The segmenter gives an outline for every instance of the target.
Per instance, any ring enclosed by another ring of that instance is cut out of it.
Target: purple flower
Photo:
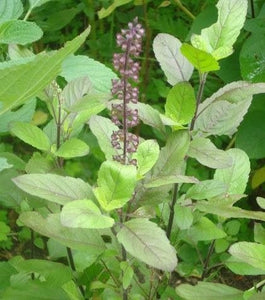
[[[135,159],[131,160],[128,154],[131,153],[136,152],[139,142],[139,138],[135,135],[128,132],[128,129],[137,125],[139,121],[138,110],[127,106],[131,103],[136,104],[138,101],[139,92],[138,87],[134,85],[139,81],[139,74],[140,66],[139,62],[134,61],[133,58],[138,57],[142,49],[142,39],[144,35],[144,30],[138,22],[138,17],[128,24],[128,28],[121,31],[116,37],[117,45],[122,49],[122,53],[115,53],[113,56],[113,63],[114,67],[120,74],[121,78],[112,81],[112,95],[121,101],[120,103],[112,105],[111,118],[114,124],[120,127],[120,129],[112,133],[112,146],[116,149],[123,150],[123,154],[114,156],[113,159],[126,164],[136,164]]]

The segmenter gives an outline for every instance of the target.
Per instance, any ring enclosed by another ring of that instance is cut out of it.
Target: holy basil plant
[[[218,18],[214,24],[191,36],[190,42],[183,43],[176,37],[167,33],[158,33],[153,42],[154,53],[170,87],[166,98],[163,113],[146,103],[139,102],[140,61],[145,30],[136,18],[115,37],[119,51],[113,55],[114,71],[90,57],[73,54],[88,37],[89,28],[55,52],[34,54],[28,49],[21,50],[12,44],[9,48],[10,60],[0,63],[0,132],[17,138],[35,152],[25,161],[13,154],[0,153],[1,191],[0,203],[17,210],[19,214],[17,225],[29,228],[32,242],[40,243],[40,236],[45,236],[47,260],[36,259],[32,250],[30,260],[17,256],[0,265],[0,299],[42,299],[37,295],[45,295],[46,299],[221,299],[261,299],[265,295],[254,288],[244,291],[219,283],[203,281],[213,276],[216,266],[222,265],[239,275],[265,275],[264,229],[258,222],[254,227],[254,243],[237,239],[241,224],[238,218],[265,221],[265,212],[243,209],[237,202],[243,203],[250,172],[250,160],[243,150],[232,148],[233,142],[223,151],[218,141],[234,135],[248,110],[254,95],[265,93],[265,83],[238,81],[227,84],[208,97],[204,97],[208,74],[220,70],[220,61],[233,53],[233,48],[246,19],[248,0],[219,0],[217,4]],[[49,1],[29,1],[29,9],[23,21],[17,20],[23,12],[23,4],[18,0],[0,4],[0,43],[30,44],[42,35],[36,24],[26,21],[33,10]],[[67,175],[67,164],[73,158],[86,159],[88,154],[101,161],[94,181],[86,169],[87,178]],[[36,97],[47,110],[48,119],[45,125],[30,122],[35,111]],[[154,130],[161,139],[145,139],[138,134],[140,121]],[[196,285],[178,284],[178,278],[196,277],[200,282]],[[109,12],[101,11],[101,17],[129,1],[115,1]],[[265,200],[259,196],[256,203],[264,210]],[[16,37],[11,26],[17,26],[21,33]],[[8,234],[9,228],[5,227],[0,232],[0,237]],[[30,34],[23,36],[26,26],[30,27]],[[199,78],[199,86],[193,83]],[[265,283],[259,281],[258,288]]]

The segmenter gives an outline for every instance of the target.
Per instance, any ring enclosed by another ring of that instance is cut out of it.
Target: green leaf
[[[196,204],[196,208],[203,212],[214,214],[221,216],[225,218],[242,218],[258,220],[265,221],[265,213],[257,211],[252,211],[241,209],[242,208],[232,206],[225,203],[225,199],[221,199],[223,200],[220,202],[211,200],[211,202],[201,201]]]
[[[210,199],[219,195],[220,195],[224,194],[227,190],[227,184],[224,183],[220,181],[214,180],[206,180],[198,183],[194,185],[190,188],[189,189],[186,194],[186,198],[190,198],[194,200]]]
[[[84,96],[90,92],[92,88],[92,84],[88,77],[84,76],[85,77],[79,77],[74,79],[69,82],[68,83],[63,90],[63,99],[64,97],[63,105],[67,110],[71,107],[79,100]]]
[[[176,204],[174,208],[175,214],[175,221],[178,227],[182,230],[184,230],[190,228],[193,222],[193,215],[191,209],[188,207],[182,206],[178,204]]]
[[[259,111],[255,110],[248,113],[245,117],[239,128],[236,138],[236,147],[241,149],[245,151],[248,155],[250,159],[260,159],[265,157],[265,124],[264,120],[265,112],[263,111]]]
[[[11,122],[17,121],[29,123],[32,119],[35,112],[36,105],[36,101],[34,98],[33,100],[29,101],[24,105],[22,107],[15,111],[8,111],[2,115],[1,114],[0,123],[0,133],[5,133],[9,131],[9,127]]]
[[[261,197],[257,197],[256,200],[258,205],[263,209],[265,209],[265,198]]]
[[[197,137],[191,141],[189,149],[188,154],[190,157],[194,158],[203,165],[204,165],[211,168],[226,168],[231,166],[232,164],[232,159],[227,152],[217,149],[215,145],[208,139],[204,138]]]
[[[193,67],[191,63],[182,55],[180,49],[182,44],[178,39],[171,35],[163,33],[159,33],[155,38],[153,44],[153,48],[155,56],[159,63],[167,78],[167,81],[173,86],[179,82],[185,81],[189,81],[193,72]]]
[[[72,280],[67,283],[65,283],[62,287],[64,291],[68,294],[70,300],[83,300],[83,299],[82,295],[78,289],[78,288],[75,283]]]
[[[0,24],[0,43],[6,44],[10,44],[14,43],[22,45],[25,45],[33,42],[38,40],[42,37],[43,33],[41,29],[34,23],[21,20],[11,20]]]
[[[222,230],[217,227],[214,223],[207,218],[206,217],[202,217],[201,219],[190,228],[188,229],[187,233],[189,237],[190,238],[194,241],[205,241],[223,238],[226,236],[226,233]]]
[[[55,155],[60,157],[67,158],[81,157],[87,155],[89,152],[89,147],[86,143],[79,139],[75,138],[70,138],[70,139],[63,143],[60,147],[55,153]]]
[[[48,137],[41,129],[36,126],[29,123],[19,122],[14,122],[10,124],[10,130],[12,134],[13,134],[26,143],[40,150],[45,151],[49,151],[50,149],[50,142]]]
[[[160,152],[159,158],[157,162],[152,171],[152,177],[155,178],[172,175],[180,175],[183,162],[189,146],[190,139],[188,131],[184,130],[180,130],[172,133],[168,138],[165,146]]]
[[[225,265],[234,273],[240,275],[252,275],[250,276],[264,275],[264,270],[263,270],[260,268],[256,268],[245,262],[233,256],[231,256],[225,261]]]
[[[26,192],[30,194],[44,199],[53,202],[63,205],[73,200],[88,199],[94,196],[93,195],[91,189],[88,183],[86,183],[80,179],[70,177],[66,177],[53,174],[27,174],[16,177],[12,181],[21,189]]]
[[[107,211],[122,207],[131,199],[134,189],[136,182],[136,168],[131,165],[124,165],[115,161],[105,161],[101,166],[98,175],[98,187],[94,191],[98,201],[103,209]]]
[[[30,6],[30,8],[31,10],[46,3],[50,1],[58,1],[56,0],[29,0]]]
[[[234,288],[223,284],[218,283],[202,282],[198,282],[198,284],[194,286],[189,284],[183,284],[179,285],[176,289],[176,293],[181,297],[186,300],[202,299],[205,300],[215,300],[213,299],[220,300],[224,300],[222,299],[231,300],[243,300],[243,291]]]
[[[245,190],[247,184],[250,171],[250,164],[248,156],[242,150],[238,149],[231,149],[227,151],[227,152],[233,160],[231,167],[224,169],[219,169],[215,171],[214,179],[224,182],[228,186],[226,192],[230,194],[243,194]]]
[[[263,63],[265,58],[264,51],[265,53],[265,46],[263,42],[264,36],[264,28],[261,34],[257,33],[251,34],[247,40],[243,44],[241,49],[239,58],[241,74],[243,79],[247,81],[254,82],[264,82],[265,78],[265,71]],[[264,23],[264,21],[261,22]]]
[[[247,12],[248,1],[244,0],[219,0],[217,4],[218,14],[218,21],[209,27],[202,30],[200,35],[192,35],[191,42],[194,47],[207,52],[213,55],[213,57],[217,60],[224,58],[232,54],[233,50],[233,45],[240,33],[240,31],[244,24]]]
[[[217,61],[211,54],[206,52],[202,50],[200,50],[188,44],[184,43],[181,47],[181,52],[190,62],[200,73],[206,73],[211,71],[215,71],[220,69],[220,67]]]
[[[10,227],[5,224],[4,222],[0,221],[0,241],[4,241],[7,240],[8,236],[7,238],[7,235],[10,231]]]
[[[61,222],[63,226],[74,228],[83,228],[100,229],[112,227],[114,223],[113,219],[107,216],[102,215],[98,207],[90,200],[77,200],[67,203],[63,208],[61,214]]]
[[[256,268],[261,269],[265,271],[265,245],[257,244],[259,243],[245,242],[239,242],[234,244],[230,247],[229,252],[233,257],[235,257],[243,262],[247,263]]]
[[[2,70],[0,74],[0,115],[14,107],[22,104],[35,96],[47,86],[56,76],[60,74],[60,70],[62,62],[68,55],[76,51],[85,40],[91,28],[88,28],[80,35],[68,43],[60,50],[52,52],[52,54],[38,54],[28,62],[11,66]]]
[[[149,181],[148,178],[144,184],[145,187],[150,188],[158,187],[171,184],[180,183],[196,183],[200,182],[196,178],[192,176],[176,175],[172,175],[168,176],[164,176],[155,178],[151,178]]]
[[[25,163],[23,160],[14,154],[9,152],[0,152],[0,156],[1,158],[5,158],[7,160],[8,164],[13,166],[16,170],[23,170],[24,172],[26,164]]]
[[[13,165],[9,164],[6,158],[2,157],[1,158],[1,153],[0,156],[0,172],[5,169],[7,169],[13,167]]]
[[[156,162],[159,156],[159,152],[160,152],[158,143],[154,140],[146,140],[139,145],[136,153],[134,157],[137,159],[137,173],[139,177],[141,177],[147,173],[149,171],[150,171]]]
[[[105,102],[109,100],[112,97],[108,94],[102,93],[92,93],[85,96],[78,101],[70,107],[69,108],[68,110],[74,113],[79,112],[84,112],[85,110],[85,113],[91,115],[95,115],[104,110],[106,106]]]
[[[35,259],[31,259],[25,260],[20,257],[16,257],[10,260],[10,264],[19,272],[24,272],[28,274],[33,272],[43,276],[49,283],[50,287],[61,287],[61,285],[71,280],[72,276],[71,269],[63,264],[46,260]]]
[[[114,1],[111,5],[106,8],[101,8],[101,9],[98,13],[99,20],[100,19],[102,19],[108,16],[118,7],[126,4],[132,1],[133,0],[114,0]]]
[[[129,286],[133,278],[134,274],[133,268],[130,265],[127,261],[124,261],[120,262],[120,267],[123,272],[122,282],[124,290],[125,288],[126,290]]]
[[[194,91],[192,87],[189,83],[185,82],[181,82],[172,87],[168,94],[166,102],[165,107],[166,116],[170,117],[173,120],[177,122],[181,125],[188,124],[192,119],[195,113],[196,101]]]
[[[89,122],[89,126],[92,132],[96,137],[98,141],[100,147],[103,152],[104,152],[106,159],[110,160],[114,157],[112,156],[120,154],[117,149],[113,148],[112,144],[111,143],[111,136],[113,132],[118,130],[118,127],[112,123],[110,119],[99,116],[94,116],[90,118]]]
[[[64,300],[68,298],[66,293],[62,290],[62,288],[48,286],[46,282],[34,281],[23,282],[23,288],[21,288],[21,284],[17,286],[12,286],[7,288],[2,295],[4,300],[10,300],[14,299],[27,300],[29,299],[34,300]]]
[[[0,23],[2,23],[6,21],[19,18],[23,12],[23,5],[21,1],[22,0],[11,0],[13,1],[7,0],[1,0],[0,5]]]
[[[220,89],[209,98],[199,105],[198,113],[198,117],[195,124],[195,129],[202,131],[205,136],[210,135],[231,135],[236,132],[238,126],[241,122],[251,103],[253,95],[265,92],[265,83],[253,84],[242,81],[231,83]]]
[[[254,173],[252,177],[252,181],[251,184],[253,189],[255,189],[259,186],[265,182],[265,167],[261,167],[263,168],[260,168],[254,171]]]
[[[166,236],[165,232],[154,223],[146,219],[133,219],[123,224],[122,229],[118,232],[117,237],[119,242],[124,246],[125,250],[133,256],[137,258],[147,264],[155,268],[165,271],[173,271],[177,264],[177,259],[175,249],[170,245],[169,241]]]
[[[17,273],[15,268],[13,268],[9,262],[0,262],[0,288],[1,292],[10,285],[10,277],[15,274]]]
[[[88,254],[96,254],[100,255],[105,249],[105,245],[98,231],[94,229],[72,228],[64,227],[61,223],[60,218],[60,214],[55,214],[49,215],[46,219],[42,217],[39,213],[35,212],[24,212],[19,216],[19,221],[26,226],[29,227],[35,231],[40,234],[54,239],[60,243],[68,247],[79,250],[85,250]]]
[[[112,84],[111,85],[111,80],[117,78],[117,75],[110,69],[101,63],[90,58],[86,56],[79,55],[75,56],[72,55],[65,59],[62,66],[62,72],[61,74],[68,82],[74,79],[81,77],[87,76],[91,82],[93,87],[96,91],[106,93],[110,92]]]

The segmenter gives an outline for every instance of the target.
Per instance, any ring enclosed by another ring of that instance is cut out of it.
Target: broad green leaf
[[[131,199],[134,189],[136,182],[136,168],[131,165],[124,165],[115,161],[105,161],[101,166],[98,175],[98,187],[94,191],[95,194],[99,203],[104,210],[108,211],[122,207]]]
[[[236,136],[236,147],[241,149],[245,151],[248,155],[250,159],[260,159],[265,157],[265,124],[264,120],[265,112],[263,111],[254,110],[248,113],[245,117],[239,128],[238,132]]]
[[[0,172],[5,169],[7,169],[13,167],[13,165],[9,164],[6,158],[2,157],[1,158],[1,153],[0,156]]]
[[[29,123],[32,119],[35,112],[36,102],[35,98],[34,100],[29,101],[22,106],[22,107],[15,111],[8,111],[2,115],[1,114],[0,123],[0,133],[5,133],[9,131],[9,126],[11,122],[18,121],[25,122]]]
[[[113,156],[113,155],[117,155],[120,154],[117,149],[114,149],[111,143],[111,136],[113,132],[118,130],[118,127],[112,123],[110,119],[102,117],[103,116],[94,116],[90,118],[89,122],[89,126],[92,132],[96,137],[98,141],[100,147],[103,152],[104,152],[106,159],[111,160]]]
[[[85,96],[79,100],[68,109],[71,112],[75,113],[84,112],[87,114],[91,115],[95,115],[104,110],[106,106],[105,102],[106,102],[112,97],[108,94],[104,93],[100,93],[96,92],[98,93],[91,93]]]
[[[16,269],[12,267],[12,265],[8,262],[5,261],[3,262],[4,261],[0,262],[0,290],[2,291],[9,286],[10,286],[10,277],[15,274],[17,273]]]
[[[187,230],[188,237],[195,241],[205,241],[223,238],[226,236],[226,233],[222,230],[217,227],[214,223],[207,218],[206,217],[202,217],[199,221],[192,225],[192,227]]]
[[[6,21],[19,18],[23,12],[23,5],[21,1],[22,0],[11,0],[13,1],[7,0],[1,0],[0,3],[0,23],[2,23]]]
[[[254,241],[258,243],[264,244],[265,246],[265,228],[261,225],[263,224],[257,223],[255,223],[254,226]]]
[[[122,261],[121,263],[120,261],[120,265],[122,272],[123,270],[123,275],[122,280],[123,288],[126,289],[128,288],[133,278],[134,274],[134,273],[133,269],[127,261]]]
[[[111,88],[111,80],[117,78],[117,75],[110,69],[101,63],[90,58],[86,56],[79,55],[75,56],[70,56],[63,62],[61,75],[69,82],[70,81],[77,78],[87,76],[91,82],[93,87],[96,91],[106,93],[110,92]]]
[[[30,6],[30,8],[31,10],[46,3],[50,1],[59,1],[57,0],[29,0]]]
[[[231,149],[227,151],[232,159],[232,166],[228,168],[216,170],[214,177],[215,180],[221,181],[225,183],[228,187],[226,192],[230,194],[243,194],[245,190],[247,184],[250,171],[250,162],[248,157],[245,152],[239,149]]]
[[[75,284],[73,280],[72,280],[67,283],[65,283],[62,287],[62,288],[68,295],[70,300],[83,300],[83,296],[82,295],[78,289],[77,285]]]
[[[1,221],[0,222],[0,241],[4,241],[7,240],[8,237],[7,236],[8,233],[10,233],[10,227],[6,225],[7,224]]]
[[[12,134],[13,134],[26,143],[40,150],[45,151],[49,151],[50,149],[50,142],[48,137],[41,129],[36,126],[29,123],[19,122],[14,122],[10,124],[10,130]]]
[[[24,272],[28,274],[33,273],[31,272],[37,273],[44,277],[48,281],[50,286],[53,287],[58,286],[56,287],[61,287],[61,285],[71,280],[72,276],[71,269],[63,264],[46,260],[35,259],[31,259],[25,260],[18,257],[10,260],[10,264],[19,272]]]
[[[220,202],[210,201],[212,202],[201,201],[196,204],[196,208],[201,211],[204,212],[214,214],[221,216],[225,218],[242,218],[258,220],[265,221],[265,214],[264,212],[254,211],[245,210],[238,207],[234,207],[234,206],[223,203],[224,199]]]
[[[24,168],[25,172],[29,174],[35,174],[33,173],[41,174],[52,173],[52,172],[56,167],[56,163],[52,157],[46,157],[42,155],[38,152],[34,152],[32,156],[29,160]]]
[[[242,81],[231,83],[220,89],[209,98],[199,105],[198,113],[198,117],[195,124],[195,128],[203,132],[206,136],[211,134],[218,135],[231,135],[236,132],[238,126],[241,122],[249,107],[252,100],[253,95],[261,93],[265,93],[265,84],[263,83],[253,84]]]
[[[189,149],[188,154],[190,157],[194,158],[203,165],[204,165],[211,168],[226,168],[231,166],[232,164],[232,159],[227,152],[218,149],[210,140],[210,139],[203,138],[197,137],[199,138],[196,138],[191,141]]]
[[[259,243],[245,242],[239,242],[234,244],[230,247],[229,252],[232,256],[246,263],[247,263],[256,268],[261,269],[265,271],[265,245],[257,244]]]
[[[79,250],[86,250],[88,254],[96,254],[100,255],[105,249],[105,245],[98,231],[94,229],[72,228],[64,227],[61,223],[60,218],[60,214],[55,214],[49,215],[46,219],[42,217],[39,213],[35,212],[24,212],[19,216],[19,221],[26,226],[32,229],[40,234],[54,239],[60,243],[68,247]]]
[[[149,181],[148,178],[144,184],[145,187],[149,188],[160,187],[160,186],[172,184],[177,183],[196,183],[200,182],[196,178],[191,176],[177,175],[171,175],[167,176],[164,176],[155,178],[151,178]]]
[[[198,282],[198,284],[194,286],[189,284],[183,284],[179,285],[176,289],[177,295],[178,295],[184,299],[187,300],[201,299],[206,300],[224,300],[222,299],[231,300],[243,300],[243,294],[244,292],[235,288],[222,284],[218,283],[204,282]]]
[[[67,203],[63,208],[61,214],[61,222],[63,226],[74,228],[83,228],[100,229],[112,227],[115,221],[111,218],[102,214],[97,206],[90,200],[77,200]]]
[[[175,249],[170,245],[169,241],[166,236],[165,232],[154,223],[146,219],[133,219],[123,224],[122,229],[118,232],[117,237],[119,242],[124,246],[125,250],[133,256],[137,258],[147,264],[155,268],[165,271],[173,271],[177,264],[177,259]]]
[[[92,84],[88,77],[86,76],[82,77],[76,78],[69,82],[68,83],[63,90],[63,100],[64,98],[63,104],[66,109],[68,109],[89,92],[92,88]]]
[[[265,167],[262,167],[262,168],[255,170],[255,171],[252,177],[252,182],[251,182],[253,190],[254,189],[255,189],[259,186],[265,182]]]
[[[80,179],[76,178],[68,177],[61,176],[53,174],[25,174],[17,177],[13,179],[14,183],[21,189],[26,192],[30,194],[44,199],[53,202],[64,205],[69,202],[74,200],[87,199],[93,197],[91,188],[88,183],[86,183]]]
[[[8,152],[0,152],[0,157],[6,159],[8,164],[12,165],[16,170],[25,170],[26,163],[20,158],[16,155],[12,153]]]
[[[31,43],[38,40],[42,37],[43,33],[40,27],[39,27],[34,23],[21,20],[11,20],[0,24],[0,45],[1,43],[8,44],[12,44],[12,43],[24,45]]]
[[[192,119],[194,115],[195,111],[196,101],[194,91],[192,87],[189,83],[185,82],[180,82],[173,86],[169,92],[166,102],[165,106],[165,110],[166,116],[170,117],[173,120],[177,122],[181,125],[188,124]]]
[[[186,194],[186,198],[190,198],[195,200],[210,199],[219,195],[220,195],[224,194],[227,190],[227,186],[228,185],[223,182],[215,180],[206,180],[198,183],[194,185],[190,188],[189,189]]]
[[[191,209],[188,207],[182,206],[178,204],[176,204],[174,208],[175,214],[175,222],[180,229],[183,230],[190,228],[193,222],[193,215]]]
[[[202,30],[200,35],[192,35],[191,42],[194,47],[207,52],[213,55],[213,57],[217,60],[224,58],[232,54],[233,50],[233,46],[244,24],[247,12],[248,2],[247,0],[219,0],[217,4],[218,14],[218,21],[209,27]]]
[[[88,28],[80,35],[71,41],[66,43],[66,46],[57,51],[52,52],[52,54],[38,54],[30,61],[26,63],[12,66],[4,69],[0,72],[0,115],[14,107],[22,104],[35,96],[47,86],[56,76],[60,74],[60,70],[62,62],[68,55],[76,51],[85,40],[89,33],[90,29]]]
[[[111,5],[106,8],[101,8],[101,9],[98,13],[99,20],[100,19],[102,19],[108,16],[118,7],[126,4],[132,1],[133,0],[114,0],[114,1]]]
[[[264,36],[264,29],[262,29],[262,34],[256,33],[251,34],[243,44],[241,49],[239,58],[241,74],[243,79],[247,81],[254,82],[264,82],[265,78],[265,71],[263,63],[265,58],[265,46],[263,42]],[[265,20],[262,20],[263,25]],[[252,20],[256,20],[256,18]]]
[[[152,177],[155,178],[172,175],[181,175],[181,168],[183,164],[184,158],[187,152],[189,145],[190,140],[189,133],[185,130],[181,130],[172,133],[168,138],[165,146],[160,152],[159,158],[157,162],[152,171]]]
[[[159,156],[159,147],[158,143],[154,140],[146,140],[139,145],[136,153],[134,157],[137,159],[137,174],[141,177],[149,171],[150,171],[156,162]]]
[[[89,152],[89,147],[86,143],[79,139],[75,138],[70,138],[70,139],[63,143],[60,147],[55,153],[55,155],[60,157],[67,158],[71,158],[84,156],[88,154]]]
[[[35,280],[37,281],[28,281],[23,283],[23,288],[21,288],[21,284],[18,284],[18,286],[11,286],[6,289],[2,295],[3,299],[9,300],[14,299],[27,300],[31,299],[32,300],[64,300],[68,299],[67,295],[63,290],[62,288],[56,287],[50,287],[46,282],[42,282]]]
[[[256,200],[258,205],[263,209],[265,209],[265,198],[261,197],[257,197]]]
[[[140,120],[145,124],[157,129],[161,131],[161,132],[165,132],[165,128],[159,113],[158,110],[155,109],[150,105],[143,103],[139,102],[136,104],[129,104],[129,107],[134,109],[138,109],[138,112]]]
[[[234,273],[240,275],[249,275],[253,276],[258,275],[264,275],[265,271],[260,268],[256,268],[245,262],[233,256],[231,256],[225,261],[225,265]]]
[[[217,61],[211,54],[204,51],[196,48],[188,44],[184,43],[181,47],[181,52],[190,62],[200,73],[206,73],[211,71],[215,71],[220,69],[220,67]]]
[[[182,44],[179,40],[170,34],[160,33],[155,38],[153,44],[153,48],[156,58],[158,61],[167,78],[167,81],[173,86],[179,82],[185,81],[189,81],[193,72],[193,67],[191,63],[182,55],[180,49]]]

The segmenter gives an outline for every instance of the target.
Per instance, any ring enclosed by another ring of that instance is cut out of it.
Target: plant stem
[[[254,18],[255,18],[255,13],[254,0],[250,0],[251,12],[251,17]]]
[[[204,263],[204,266],[202,276],[202,280],[204,279],[208,271],[208,269],[210,258],[213,252],[215,244],[215,240],[214,239],[211,243],[211,245],[210,245],[206,259]]]
[[[202,100],[203,93],[205,86],[207,75],[207,73],[202,73],[204,74],[200,74],[200,83],[199,90],[197,96],[196,102],[196,106],[194,118],[193,118],[191,123],[190,130],[191,132],[194,129],[195,123],[198,116],[198,109],[200,104]]]
[[[177,199],[177,195],[179,186],[178,184],[174,184],[174,188],[173,192],[172,201],[170,205],[170,213],[169,220],[166,232],[168,238],[170,239],[170,237],[172,229],[174,217],[174,209]]]
[[[193,20],[196,18],[182,3],[181,0],[174,0],[174,1],[179,8],[188,16]]]
[[[120,285],[120,284],[116,278],[112,273],[111,271],[103,260],[104,259],[100,259],[101,262],[106,270],[110,275],[114,282],[119,289]]]
[[[31,228],[30,230],[31,236],[31,259],[35,258],[34,257],[34,232]],[[35,278],[34,272],[30,274],[32,275],[31,276],[32,280],[36,279]]]

